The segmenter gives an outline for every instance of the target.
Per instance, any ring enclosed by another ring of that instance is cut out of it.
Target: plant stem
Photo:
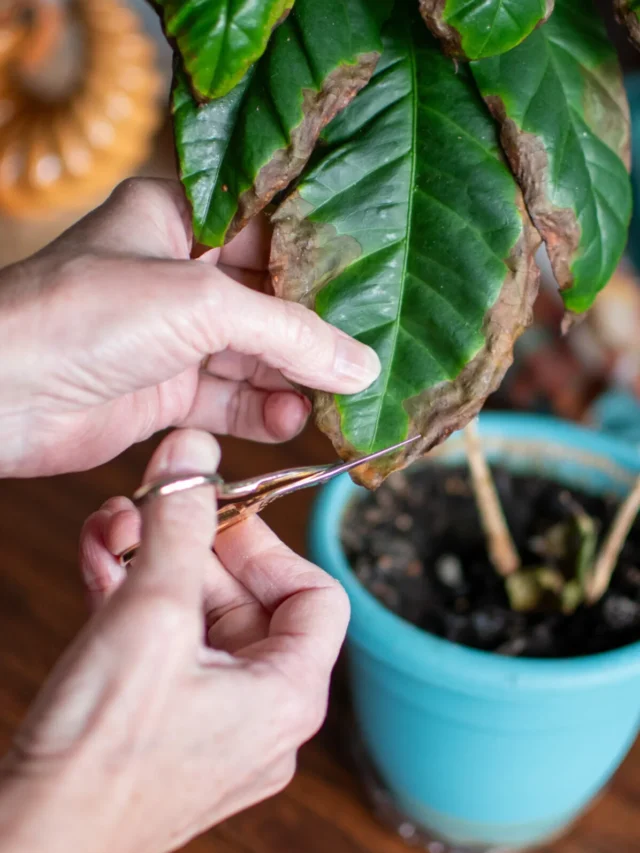
[[[504,577],[514,574],[521,566],[521,561],[507,525],[495,484],[483,452],[475,418],[465,429],[466,449],[474,493],[487,543],[489,557],[498,574]]]
[[[593,605],[599,601],[607,590],[616,567],[622,549],[640,509],[640,476],[628,496],[620,506],[618,510],[596,559],[591,576],[586,586],[585,595],[587,604]]]

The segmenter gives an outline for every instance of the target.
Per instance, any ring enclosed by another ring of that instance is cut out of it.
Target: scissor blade
[[[294,493],[300,490],[310,488],[321,485],[346,472],[350,471],[376,459],[397,451],[419,440],[422,437],[418,435],[392,446],[352,461],[339,463],[326,467],[318,473],[307,477],[297,482],[286,484],[274,490],[271,494],[270,500]]]
[[[377,451],[359,459],[337,464],[329,469],[317,475],[317,481],[315,477],[314,479],[317,483],[323,483],[333,478],[377,459],[395,452],[418,441],[421,437],[419,434],[411,438],[390,447]]]

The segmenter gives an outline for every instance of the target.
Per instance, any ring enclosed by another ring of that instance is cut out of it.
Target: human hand
[[[375,379],[380,365],[374,352],[320,320],[313,312],[238,283],[264,284],[271,239],[265,218],[257,219],[224,249],[211,251],[193,262],[190,216],[179,185],[168,181],[134,180],[120,186],[109,201],[35,256],[0,272],[0,389],[0,476],[34,476],[89,468],[111,459],[130,445],[168,426],[188,426],[267,442],[291,439],[303,426],[311,407],[289,382],[338,393],[360,392]],[[209,354],[205,372],[199,368]]]
[[[348,621],[348,601],[338,583],[290,551],[259,519],[253,518],[218,537],[211,552],[217,514],[213,489],[204,488],[153,501],[142,512],[142,545],[134,568],[122,582],[110,582],[96,598],[98,611],[55,670],[40,695],[0,773],[0,850],[4,853],[108,853],[166,853],[212,825],[285,787],[294,772],[296,750],[319,728],[325,712],[329,679]],[[119,498],[86,522],[81,551],[85,575],[100,574],[109,560],[117,564],[106,543],[115,536],[137,536],[138,519],[132,505]],[[150,464],[145,479],[193,470],[216,470],[218,446],[208,434],[191,431],[175,431],[163,442]]]

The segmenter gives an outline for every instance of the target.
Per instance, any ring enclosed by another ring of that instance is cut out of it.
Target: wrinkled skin
[[[283,788],[294,774],[297,748],[319,728],[325,713],[330,673],[345,633],[349,612],[347,597],[337,583],[288,549],[256,518],[217,538],[212,552],[217,512],[212,488],[204,488],[151,503],[140,516],[124,498],[110,502],[86,523],[81,550],[83,571],[92,584],[97,612],[53,672],[0,768],[0,850],[4,853],[108,853],[167,853],[212,825]],[[163,442],[151,463],[144,480],[197,469],[215,471],[220,455],[215,441],[203,432],[176,431]],[[108,573],[118,566],[106,543],[136,535],[142,523],[142,546],[134,569],[126,579]]]
[[[132,444],[170,426],[189,426],[261,441],[282,441],[292,438],[303,426],[310,408],[289,382],[350,393],[368,386],[379,370],[377,356],[301,307],[288,305],[262,292],[271,234],[261,219],[225,248],[204,254],[197,263],[191,260],[192,238],[189,213],[178,185],[167,181],[130,181],[120,187],[108,202],[37,255],[0,272],[0,338],[4,352],[0,365],[0,476],[36,476],[90,468],[111,459]]]

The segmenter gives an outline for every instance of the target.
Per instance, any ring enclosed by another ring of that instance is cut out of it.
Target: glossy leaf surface
[[[522,187],[530,213],[547,244],[554,269],[567,309],[578,314],[589,308],[600,289],[607,283],[624,251],[631,209],[631,190],[626,165],[629,159],[629,118],[627,102],[617,58],[591,0],[556,0],[555,11],[547,23],[507,55],[472,63],[472,69],[483,96],[502,125],[502,144]]]
[[[264,53],[273,29],[293,5],[294,0],[159,0],[167,35],[175,41],[194,91],[200,101],[225,96],[238,84],[250,68]]]
[[[216,247],[230,239],[281,190],[299,175],[313,150],[322,128],[341,110],[370,79],[381,51],[379,22],[370,14],[368,0],[298,0],[289,18],[275,32],[265,56],[231,93],[224,98],[201,105],[194,100],[184,73],[177,72],[173,96],[174,126],[182,181],[193,209],[194,231],[199,242]]]
[[[465,59],[477,59],[494,56],[507,52],[519,44],[539,25],[546,20],[553,10],[554,0],[419,0],[422,14],[433,33],[442,40],[447,54]]]
[[[517,184],[500,157],[497,133],[465,67],[457,70],[417,18],[395,20],[385,36],[385,51],[371,82],[322,135],[329,149],[275,214],[271,272],[277,294],[313,307],[325,319],[375,348],[384,367],[380,378],[369,390],[351,397],[315,394],[316,420],[343,458],[353,458],[419,433],[423,438],[400,456],[357,471],[358,480],[375,487],[392,470],[405,465],[469,420],[501,379],[510,362],[513,341],[530,319],[530,307],[537,290],[537,272],[532,258],[539,239],[525,213]]]

